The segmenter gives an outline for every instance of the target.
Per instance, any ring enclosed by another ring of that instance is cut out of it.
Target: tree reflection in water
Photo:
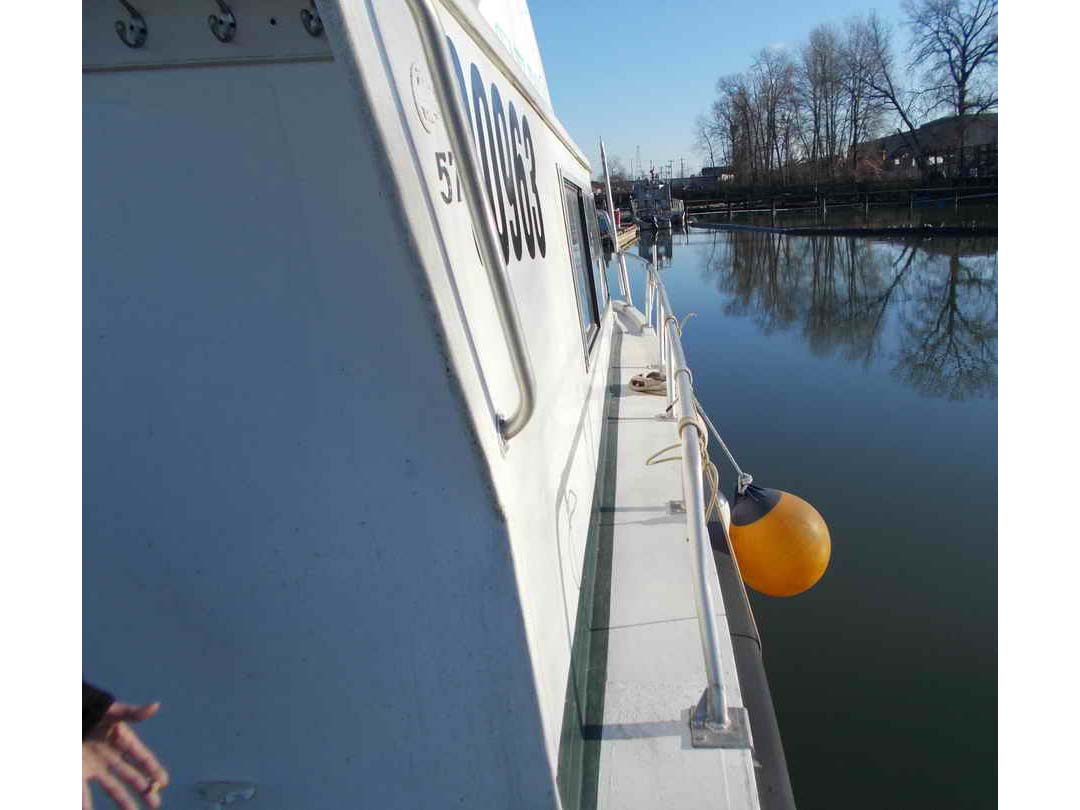
[[[921,392],[960,400],[969,396],[995,392],[997,380],[997,337],[996,260],[985,257],[962,259],[956,249],[948,257],[947,271],[943,273],[939,265],[933,273],[917,279],[910,305],[901,316],[904,330],[895,374]]]
[[[706,270],[729,297],[728,314],[751,317],[765,333],[800,328],[811,350],[820,356],[838,352],[846,359],[867,364],[881,356],[885,342],[897,344],[886,353],[896,362],[891,373],[923,394],[959,400],[972,396],[995,396],[997,378],[997,282],[996,237],[982,237],[879,241],[849,236],[793,236],[759,231],[735,230],[715,233],[714,249],[706,255]]]

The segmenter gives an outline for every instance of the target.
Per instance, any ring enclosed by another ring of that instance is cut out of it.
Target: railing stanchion
[[[622,296],[627,305],[633,306],[632,294],[629,277],[622,249],[619,245],[619,238],[618,229],[615,223],[615,211],[604,146],[601,138],[600,145],[600,153],[605,183],[606,196],[611,222],[613,245],[619,261],[619,278]]]
[[[633,306],[633,302],[629,276],[624,256],[621,250],[618,255],[620,268],[620,280],[624,289],[623,291],[624,299],[627,305]]]
[[[646,326],[653,327],[653,314],[654,288],[651,276],[646,276],[646,297],[645,306]]]

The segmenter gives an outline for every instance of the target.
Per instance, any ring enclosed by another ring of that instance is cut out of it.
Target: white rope
[[[733,455],[720,435],[719,432],[708,416],[700,402],[695,395],[695,405],[698,412],[712,433],[734,469],[737,475],[737,490],[739,494],[744,494],[747,487],[752,483],[753,479],[752,475],[743,471],[739,466]]]
[[[683,333],[683,329],[685,325],[689,319],[696,316],[698,314],[695,312],[690,312],[684,316],[682,320],[678,322],[678,331],[680,338]]]
[[[715,426],[709,418],[700,402],[695,395],[694,400],[696,411],[702,418],[716,439],[737,474],[737,494],[744,494],[749,485],[754,481],[752,475],[743,471],[740,467]],[[677,321],[678,333],[682,335],[684,326],[690,318],[696,316],[696,312],[689,312],[681,321]],[[708,437],[707,431],[701,431],[703,438],[702,448],[704,452]],[[678,400],[677,395],[666,410],[670,413],[674,405]],[[692,386],[692,372],[686,369],[690,376]],[[705,459],[709,458],[706,453]],[[710,514],[708,509],[706,515]]]
[[[681,461],[681,453],[674,456],[659,458],[663,453],[677,448],[681,448],[681,442],[663,448],[652,455],[645,461],[645,466],[652,466],[656,464],[675,461]]]
[[[701,447],[706,483],[708,487],[709,497],[708,505],[705,510],[706,522],[715,508],[717,518],[724,526],[724,534],[735,570],[740,582],[745,582],[727,527],[718,509],[719,493],[719,473],[718,469],[709,456],[707,451],[706,442],[702,442]],[[762,645],[761,636],[754,613],[744,586],[742,590],[745,605],[759,645]],[[749,479],[748,475],[740,472],[740,483],[744,476]],[[699,405],[699,414],[705,416]],[[724,445],[717,434],[717,439]],[[733,466],[735,459],[731,459]]]

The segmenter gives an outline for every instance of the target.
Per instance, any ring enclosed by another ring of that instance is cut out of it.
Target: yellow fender
[[[811,504],[791,493],[749,485],[744,492],[737,495],[731,514],[730,539],[744,582],[756,591],[772,596],[793,596],[810,588],[823,576],[831,557],[831,541],[828,528],[823,518]]]

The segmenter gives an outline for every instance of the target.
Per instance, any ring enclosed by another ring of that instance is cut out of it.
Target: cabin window
[[[588,353],[599,330],[599,314],[596,289],[588,239],[588,227],[585,205],[581,189],[569,181],[563,180],[563,188],[569,248],[580,321],[586,354]]]
[[[593,284],[596,291],[598,308],[601,312],[606,308],[609,295],[605,270],[605,262],[599,230],[598,215],[594,198],[590,196],[585,196],[586,217],[588,228],[590,254],[592,258]]]

